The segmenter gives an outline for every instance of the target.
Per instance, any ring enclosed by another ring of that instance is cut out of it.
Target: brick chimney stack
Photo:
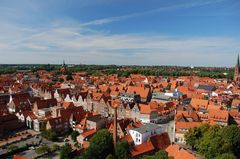
[[[114,120],[113,131],[113,135],[114,147],[116,150],[117,138],[117,108],[115,105],[114,110]]]

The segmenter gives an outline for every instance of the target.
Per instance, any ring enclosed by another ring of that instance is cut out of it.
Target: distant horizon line
[[[147,66],[152,67],[156,66],[163,67],[186,67],[203,68],[234,68],[235,66],[236,65],[230,66],[202,66],[186,65],[170,65],[172,64],[166,65],[146,65],[130,64],[88,64],[82,63],[78,64],[70,63],[65,63],[67,65],[90,65],[109,66],[113,65],[111,66]],[[0,63],[0,66],[5,65],[62,65],[63,63],[10,63],[6,64]]]

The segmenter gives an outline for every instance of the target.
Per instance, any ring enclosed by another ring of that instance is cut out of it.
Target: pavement
[[[26,131],[26,130],[22,132],[18,132],[19,135],[15,135],[10,138],[9,138],[6,140],[2,140],[0,143],[1,143],[0,150],[0,155],[3,154],[7,153],[8,151],[9,146],[23,147],[24,146],[27,144],[40,145],[44,144],[50,146],[48,147],[52,147],[55,144],[62,146],[66,143],[64,142],[53,142],[45,139],[40,136],[39,133],[32,130],[27,130],[27,134]],[[27,150],[20,153],[18,154],[29,159],[32,159],[38,156],[38,155],[35,151],[35,150],[37,147],[38,146],[33,146],[32,149]],[[50,156],[45,157],[41,157],[42,159],[46,159],[50,158],[57,159],[59,158],[57,154],[56,153],[54,154],[49,154]]]
[[[18,154],[29,159],[33,159],[38,156],[40,156],[34,151],[36,150],[29,150],[25,151],[21,153]],[[47,140],[43,138],[42,139],[41,144],[39,146],[35,147],[35,149],[39,147],[41,145],[49,145],[47,146],[51,147],[55,144],[60,145],[58,146],[62,146],[66,143],[64,142],[54,142]],[[50,159],[48,158],[55,159],[59,159],[59,155],[56,153],[53,153],[49,154],[47,156],[43,156],[38,159]]]
[[[16,135],[1,142],[0,151],[0,155],[4,154],[8,152],[8,148],[11,146],[15,146],[19,148],[20,147],[26,146],[26,144],[32,144],[36,145],[40,143],[42,139],[40,138],[42,137],[37,137],[37,133],[32,133],[31,131],[27,131],[27,134],[26,131],[23,132],[25,133],[21,132],[17,133],[20,135]]]
[[[31,131],[27,130],[19,132],[14,135],[9,136],[9,137],[2,140],[0,140],[0,147],[2,147],[10,144],[15,143],[28,138],[32,136],[36,136],[37,134],[37,133],[32,131],[31,129]]]

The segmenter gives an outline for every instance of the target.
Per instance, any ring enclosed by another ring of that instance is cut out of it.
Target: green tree
[[[18,149],[18,146],[14,145],[11,145],[7,147],[8,152],[12,152]]]
[[[57,133],[51,129],[47,130],[42,131],[41,135],[45,138],[52,141],[57,141],[57,137],[58,137]]]
[[[225,153],[220,155],[219,154],[216,158],[215,156],[215,159],[237,159],[237,157],[235,157],[233,153]]]
[[[105,129],[103,129],[99,131],[90,139],[90,146],[81,154],[80,158],[83,159],[105,159],[109,154],[113,154],[114,150],[113,141],[111,133],[109,133],[109,131]]]
[[[189,129],[189,131],[184,135],[185,139],[187,145],[189,145],[194,149],[196,148],[196,144],[199,139],[200,139],[201,135],[201,133],[200,128],[196,127],[191,128],[193,129]]]
[[[143,156],[143,159],[168,159],[168,153],[166,151],[160,150],[158,152],[151,156],[147,155]]]
[[[197,143],[200,141],[198,140],[202,138],[204,133],[208,131],[207,130],[211,127],[208,124],[204,124],[199,127],[194,127],[190,129],[189,130],[184,136],[185,136],[186,144],[189,145],[194,149],[196,149]]]
[[[223,127],[218,126],[214,125],[216,126],[212,126],[206,131],[200,139],[199,138],[196,147],[198,152],[203,155],[208,159],[211,159],[217,157],[221,157],[223,154],[228,155],[231,153],[237,158],[239,158],[240,156],[240,128],[234,125],[227,126]]]
[[[116,147],[116,152],[115,152],[118,159],[126,159],[130,158],[130,156],[129,145],[127,141],[122,141],[118,142],[118,143]]]
[[[60,159],[71,159],[72,157],[71,152],[72,154],[72,149],[70,144],[66,144],[60,148]]]
[[[56,144],[54,144],[53,146],[52,144],[51,150],[52,152],[57,151],[61,150],[60,149],[60,146]]]
[[[50,151],[50,147],[46,145],[43,145],[39,147],[34,151],[38,154],[44,154]]]
[[[219,133],[220,127],[218,126],[214,126],[210,128],[208,132],[206,132],[199,142],[198,146],[197,144],[197,149],[200,154],[204,155],[207,159],[211,159],[223,153],[223,151],[220,145],[222,145],[221,135],[220,137]]]
[[[223,143],[222,148],[224,150],[227,152],[231,152],[236,156],[238,157],[236,158],[240,158],[240,128],[238,126],[234,125],[229,125],[231,126],[227,126],[221,129],[219,133],[220,133],[221,139]]]
[[[72,140],[75,142],[76,142],[77,138],[77,136],[80,134],[76,131],[72,131],[71,135],[70,135]]]

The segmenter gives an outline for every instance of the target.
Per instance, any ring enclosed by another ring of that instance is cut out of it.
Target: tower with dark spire
[[[239,73],[240,69],[240,65],[239,56],[238,54],[237,62],[235,66],[234,73],[234,80],[235,82],[239,82],[240,80]]]
[[[63,63],[60,69],[61,72],[63,73],[67,73],[67,65],[65,64],[65,60],[63,60]]]

